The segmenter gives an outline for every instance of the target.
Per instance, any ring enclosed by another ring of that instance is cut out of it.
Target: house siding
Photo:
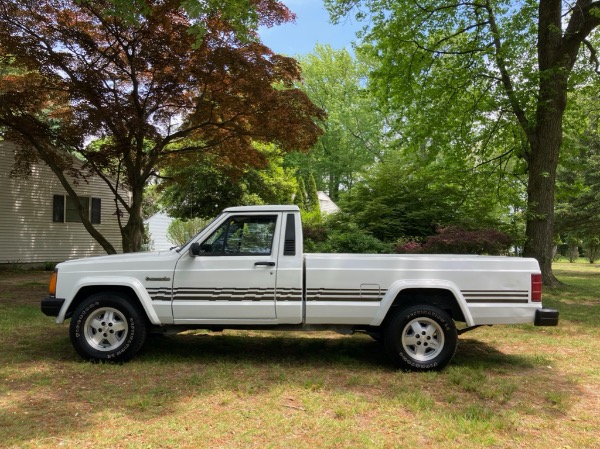
[[[162,212],[158,212],[146,220],[145,223],[148,226],[149,236],[151,243],[151,250],[160,251],[168,250],[176,245],[168,240],[167,235],[168,228],[173,219],[173,218]]]
[[[0,141],[0,264],[59,262],[72,259],[106,254],[105,250],[92,238],[81,223],[53,223],[53,195],[68,195],[49,167],[41,162],[33,166],[31,176],[27,178],[11,178],[10,173],[14,164],[15,145],[6,141]],[[95,226],[118,251],[122,253],[121,236],[115,212],[114,197],[102,179],[91,177],[86,181],[80,180],[74,188],[80,196],[101,198],[101,224]]]

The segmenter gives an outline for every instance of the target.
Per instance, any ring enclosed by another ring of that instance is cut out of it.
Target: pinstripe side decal
[[[498,291],[486,290],[464,290],[462,293],[468,303],[529,303],[529,291],[525,290],[513,290],[515,291],[507,290]]]
[[[171,288],[167,287],[160,287],[158,288],[147,288],[147,292],[153,301],[171,301]]]
[[[337,301],[368,302],[380,302],[386,292],[385,290],[377,289],[321,289],[307,289],[307,301]]]
[[[276,296],[273,289],[251,288],[204,288],[182,287],[173,289],[172,294],[170,288],[166,287],[146,288],[153,301],[189,300],[202,301],[282,301],[291,302],[302,301],[302,288],[278,288]],[[372,289],[332,289],[317,288],[307,289],[306,298],[307,302],[380,302],[386,294],[386,290]],[[465,290],[461,292],[468,304],[485,303],[529,303],[529,292],[525,290],[505,290],[501,291],[483,290]]]

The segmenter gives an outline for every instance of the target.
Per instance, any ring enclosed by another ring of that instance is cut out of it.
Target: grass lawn
[[[501,326],[480,328],[461,337],[457,354],[450,366],[441,373],[414,374],[394,371],[377,343],[366,336],[343,336],[327,333],[226,332],[221,334],[198,332],[174,336],[150,338],[141,354],[125,365],[93,364],[81,361],[69,344],[68,324],[58,325],[39,311],[39,300],[44,296],[49,272],[0,272],[0,448],[325,448],[567,448],[597,448],[600,440],[600,365],[596,351],[600,351],[600,265],[556,263],[555,272],[566,285],[544,292],[544,305],[560,309],[561,321],[557,328],[536,328],[532,326]]]

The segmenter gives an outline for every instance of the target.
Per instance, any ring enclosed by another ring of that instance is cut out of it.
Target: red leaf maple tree
[[[295,86],[302,76],[295,59],[275,54],[260,42],[254,30],[242,38],[218,9],[191,20],[180,7],[180,0],[147,0],[133,21],[111,13],[111,1],[23,0],[0,0],[0,126],[5,137],[18,143],[21,149],[16,159],[15,172],[26,173],[31,163],[40,159],[49,165],[79,209],[84,226],[109,254],[116,250],[91,224],[65,174],[84,177],[91,173],[102,178],[113,191],[117,208],[125,213],[121,223],[122,247],[125,252],[140,250],[143,236],[142,204],[145,187],[162,163],[199,151],[212,151],[238,166],[259,166],[264,162],[252,142],[273,142],[285,151],[307,151],[322,133],[317,123],[326,115]],[[280,2],[273,0],[250,0],[260,24],[269,26],[293,20],[293,14]],[[84,170],[76,170],[69,152],[84,158]],[[193,25],[204,30],[200,36],[190,31]],[[92,139],[100,139],[101,145],[85,146]],[[129,198],[123,194],[122,186],[130,192]]]

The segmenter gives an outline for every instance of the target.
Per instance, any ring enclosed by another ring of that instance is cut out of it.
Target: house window
[[[81,222],[81,219],[77,211],[75,204],[69,196],[59,195],[53,195],[53,222]],[[83,207],[85,213],[91,221],[92,224],[101,224],[101,198],[79,197],[79,200]]]

